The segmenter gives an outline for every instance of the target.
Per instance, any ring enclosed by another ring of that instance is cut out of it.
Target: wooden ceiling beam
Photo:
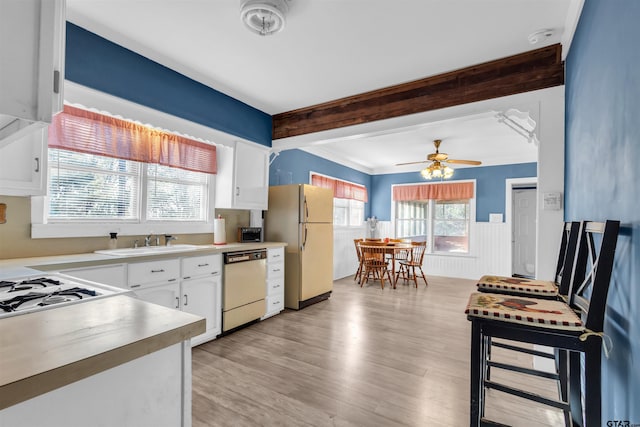
[[[561,45],[557,44],[536,50],[430,77],[282,113],[273,116],[273,140],[300,135],[438,109],[562,85],[564,84],[564,64],[561,59]]]

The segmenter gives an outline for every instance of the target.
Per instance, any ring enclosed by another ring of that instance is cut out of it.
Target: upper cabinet
[[[46,195],[47,173],[47,128],[43,127],[32,132],[13,143],[0,148],[0,195],[17,196]]]
[[[239,209],[253,209],[266,210],[268,199],[268,170],[269,152],[268,148],[248,143],[237,141],[235,147],[217,146],[218,171],[216,177],[216,208]]]
[[[13,142],[51,122],[52,116],[62,110],[63,102],[65,23],[65,0],[1,0],[0,5],[0,54],[3,59],[0,69],[0,134],[0,148]]]

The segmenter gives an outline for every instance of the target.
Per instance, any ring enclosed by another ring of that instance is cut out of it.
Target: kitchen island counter
[[[147,303],[125,295],[117,295],[109,297],[2,319],[0,323],[0,410],[49,392],[182,342],[205,331],[205,320],[199,316]],[[0,422],[4,414],[0,411]]]

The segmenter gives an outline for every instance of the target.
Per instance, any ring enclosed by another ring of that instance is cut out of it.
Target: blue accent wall
[[[311,171],[358,184],[364,185],[367,189],[369,202],[365,204],[365,218],[370,217],[370,209],[372,197],[371,178],[368,174],[343,166],[339,164],[298,149],[282,151],[278,157],[276,157],[269,169],[269,185],[305,184],[309,184],[310,174]]]
[[[182,118],[270,147],[272,139],[272,120],[270,115],[215,90],[71,23],[67,22],[66,35],[66,50],[65,77],[70,81]]]
[[[626,420],[632,425],[640,423],[640,329],[640,73],[640,25],[640,2],[635,0],[586,0],[566,63],[566,76],[565,215],[567,220],[591,220],[620,219],[623,227],[618,243],[613,276],[609,293],[604,333],[611,339],[612,348],[609,358],[603,358],[602,404],[603,408],[602,426],[609,420]]]
[[[531,163],[507,165],[456,169],[454,176],[449,182],[459,180],[476,179],[476,221],[485,222],[489,221],[489,213],[505,213],[505,180],[509,178],[537,177],[537,163]],[[375,175],[371,178],[372,193],[370,197],[371,205],[371,214],[381,220],[387,221],[391,220],[391,186],[395,184],[418,183],[426,183],[430,182],[421,177],[419,172],[393,174]]]

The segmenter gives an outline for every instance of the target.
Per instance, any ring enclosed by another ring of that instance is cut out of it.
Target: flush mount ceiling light
[[[285,15],[288,11],[287,0],[244,0],[241,5],[241,19],[250,30],[262,36],[271,35],[281,31],[285,25]]]
[[[545,40],[551,37],[555,34],[555,30],[553,29],[542,29],[532,33],[528,36],[528,40],[531,45],[536,44]]]

